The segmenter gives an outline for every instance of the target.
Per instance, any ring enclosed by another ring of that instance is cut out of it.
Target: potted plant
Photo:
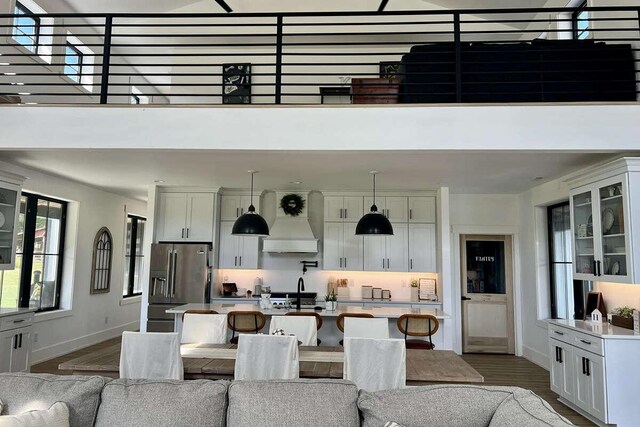
[[[614,309],[611,321],[612,325],[621,327],[629,329],[633,329],[633,313],[634,309],[628,306],[620,307]]]
[[[337,297],[336,293],[332,289],[331,293],[327,294],[325,297],[325,306],[327,311],[335,311],[337,304]]]
[[[412,279],[410,284],[411,288],[411,301],[419,301],[419,281],[416,279]]]

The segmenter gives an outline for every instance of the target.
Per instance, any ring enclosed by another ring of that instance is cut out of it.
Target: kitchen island
[[[335,311],[306,309],[300,311],[318,313],[324,320],[323,326],[318,332],[318,337],[328,345],[337,345],[343,334],[337,329],[336,318],[343,313],[367,313],[375,317],[389,319],[389,332],[391,338],[403,338],[396,324],[398,318],[404,314],[429,314],[434,316],[440,321],[440,329],[432,338],[437,349],[447,349],[444,343],[442,330],[450,316],[438,308],[415,308],[386,306],[382,307],[376,306],[367,307],[361,306],[342,305],[339,303]],[[174,315],[174,331],[182,331],[182,315],[188,310],[213,310],[221,314],[226,314],[231,311],[261,311],[266,317],[281,316],[296,309],[281,308],[261,309],[258,305],[250,303],[246,304],[187,304],[170,309],[165,312]],[[268,332],[268,324],[262,332]]]

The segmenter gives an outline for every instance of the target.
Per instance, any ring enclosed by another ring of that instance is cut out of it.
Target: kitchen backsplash
[[[602,292],[607,311],[611,311],[615,308],[625,306],[629,306],[640,310],[640,286],[636,285],[622,284],[603,282],[596,282],[595,284],[594,291]]]
[[[317,292],[320,297],[327,293],[327,286],[330,279],[348,279],[350,297],[361,297],[361,285],[370,285],[390,290],[392,299],[410,299],[410,283],[412,278],[438,278],[436,273],[413,273],[379,272],[337,271],[326,271],[310,268],[304,276],[305,282],[305,290],[309,292]],[[265,269],[261,270],[218,270],[216,289],[222,289],[220,284],[224,281],[235,282],[239,288],[253,290],[256,277],[262,277],[263,286],[271,286],[271,291],[282,292],[295,292],[298,278],[302,275],[301,266],[300,269],[282,270]],[[443,294],[438,282],[438,296]]]

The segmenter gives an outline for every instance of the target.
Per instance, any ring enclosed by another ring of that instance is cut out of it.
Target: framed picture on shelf
[[[430,278],[419,278],[419,299],[421,300],[434,301],[438,300],[437,292],[436,279]]]
[[[251,63],[243,63],[241,64],[223,64],[222,67],[223,71],[222,75],[223,83],[223,104],[251,104]]]
[[[381,78],[390,79],[398,77],[401,72],[401,68],[402,64],[398,61],[382,61],[379,66],[380,68],[379,73]]]

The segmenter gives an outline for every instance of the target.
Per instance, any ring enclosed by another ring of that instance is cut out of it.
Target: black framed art
[[[251,104],[251,63],[243,63],[241,64],[222,64],[223,71],[222,75],[223,79],[223,104]]]

